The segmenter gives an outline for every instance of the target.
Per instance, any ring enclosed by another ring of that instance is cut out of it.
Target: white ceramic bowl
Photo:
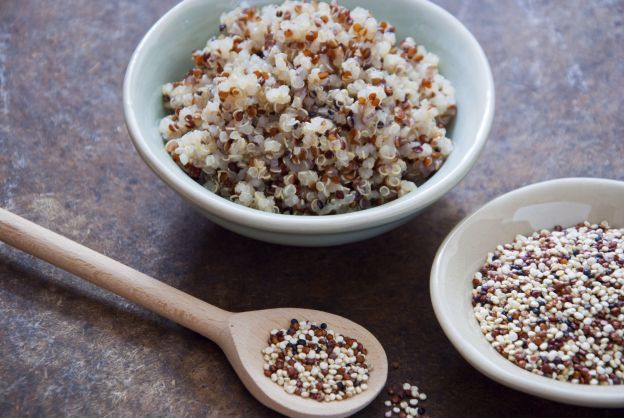
[[[544,182],[524,187],[501,196],[487,204],[456,226],[442,244],[436,256],[431,274],[430,290],[435,313],[446,335],[464,358],[478,370],[495,381],[515,389],[537,396],[565,403],[597,407],[624,407],[624,386],[603,387],[566,383],[533,374],[515,365],[496,352],[485,339],[474,316],[471,303],[472,277],[483,263],[488,252],[492,251],[498,244],[512,242],[517,234],[527,234],[543,228],[551,228],[556,225],[570,226],[586,220],[597,223],[605,219],[614,227],[624,228],[624,182],[603,179],[569,178]]]
[[[135,50],[126,72],[123,91],[125,118],[134,145],[144,160],[161,179],[212,221],[237,233],[265,241],[290,245],[312,246],[333,245],[365,239],[385,232],[405,222],[444,195],[466,175],[477,159],[487,139],[494,112],[494,86],[490,68],[483,51],[476,40],[460,22],[441,8],[425,0],[395,0],[388,2],[373,0],[343,0],[339,3],[351,8],[361,6],[371,10],[378,18],[388,20],[397,27],[398,38],[411,36],[440,57],[440,70],[455,86],[458,105],[458,112],[449,134],[455,145],[454,151],[438,172],[416,191],[383,206],[348,214],[321,216],[297,216],[268,213],[238,205],[208,191],[189,177],[176,165],[165,151],[158,129],[158,122],[164,116],[160,90],[162,84],[181,78],[192,66],[191,51],[204,47],[208,38],[217,34],[220,14],[230,10],[237,4],[233,1],[207,0],[186,0],[174,7],[153,25]],[[267,0],[246,2],[255,5],[271,3]]]

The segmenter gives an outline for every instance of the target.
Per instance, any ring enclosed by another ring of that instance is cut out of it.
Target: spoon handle
[[[43,260],[159,314],[184,326],[220,344],[227,329],[228,317],[232,314],[172,287],[51,231],[18,216],[0,207],[0,240],[9,245]]]

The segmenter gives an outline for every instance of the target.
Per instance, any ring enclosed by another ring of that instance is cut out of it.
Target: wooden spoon
[[[225,311],[137,271],[66,238],[0,208],[0,240],[16,248],[46,261],[155,312],[188,328],[212,340],[221,347],[239,377],[253,396],[266,406],[285,415],[296,417],[343,417],[353,414],[367,405],[377,396],[384,386],[387,375],[387,358],[381,345],[375,337],[363,327],[342,317],[315,310],[292,308],[283,308],[237,313]],[[330,328],[360,341],[368,350],[367,361],[371,368],[367,391],[345,400],[323,403],[288,394],[279,386],[264,375],[262,349],[266,346],[269,333],[273,328],[287,328],[291,318],[310,320],[318,323],[325,322]]]

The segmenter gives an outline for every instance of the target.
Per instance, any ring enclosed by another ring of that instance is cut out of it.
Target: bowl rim
[[[139,70],[138,63],[151,39],[164,29],[170,19],[183,15],[192,6],[205,0],[184,0],[171,9],[155,22],[141,40],[132,55],[125,73],[123,88],[123,100],[125,121],[133,144],[144,161],[164,182],[194,205],[227,222],[263,230],[279,232],[288,232],[295,231],[299,234],[308,235],[348,232],[388,224],[407,217],[415,211],[426,207],[444,195],[465,177],[480,155],[487,140],[493,122],[495,103],[495,92],[492,72],[484,51],[474,36],[459,20],[441,7],[426,0],[407,0],[420,8],[426,8],[448,24],[454,26],[470,46],[470,51],[483,72],[486,86],[484,90],[485,110],[479,122],[474,141],[460,160],[442,177],[433,177],[420,187],[421,193],[410,194],[380,206],[351,213],[321,216],[289,215],[265,212],[238,204],[208,191],[191,179],[182,179],[170,170],[149,147],[146,139],[141,132],[131,97],[131,81]]]
[[[503,369],[489,359],[494,352],[485,353],[464,338],[452,315],[445,307],[448,298],[441,272],[448,259],[446,253],[451,245],[463,234],[463,230],[484,211],[523,194],[534,193],[567,185],[576,185],[588,187],[606,185],[624,188],[624,181],[602,178],[573,177],[549,180],[532,184],[512,190],[497,197],[483,205],[466,217],[451,230],[440,246],[435,256],[430,275],[430,296],[436,317],[445,334],[455,348],[465,360],[480,372],[495,381],[516,390],[539,397],[568,404],[591,407],[606,407],[613,408],[624,407],[624,387],[612,386],[597,386],[574,384],[555,380],[536,375],[510,363],[512,367]]]

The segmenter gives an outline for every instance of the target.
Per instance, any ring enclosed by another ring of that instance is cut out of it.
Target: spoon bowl
[[[178,323],[210,339],[219,345],[249,392],[264,405],[283,414],[294,417],[342,417],[351,415],[368,405],[379,393],[385,384],[387,373],[387,359],[382,346],[372,334],[360,325],[339,316],[309,309],[283,308],[237,313],[228,312],[185,293],[5,210],[0,207],[0,240],[12,246],[61,268]],[[325,322],[332,329],[346,336],[357,339],[368,350],[367,363],[371,369],[367,390],[350,398],[332,402],[320,402],[289,394],[280,386],[264,375],[262,349],[267,347],[270,330],[287,326],[292,318],[320,323]]]
[[[238,375],[252,395],[266,406],[287,416],[302,417],[342,417],[352,415],[373,401],[383,388],[387,375],[387,358],[382,346],[372,334],[360,325],[339,316],[316,310],[292,308],[280,308],[232,314],[227,322],[229,330],[220,344]],[[330,328],[343,335],[355,338],[368,350],[367,361],[370,372],[367,390],[348,399],[326,403],[289,394],[281,387],[265,376],[263,372],[263,357],[260,351],[268,345],[267,339],[271,330],[286,328],[292,318],[312,321],[317,323],[326,322]]]

